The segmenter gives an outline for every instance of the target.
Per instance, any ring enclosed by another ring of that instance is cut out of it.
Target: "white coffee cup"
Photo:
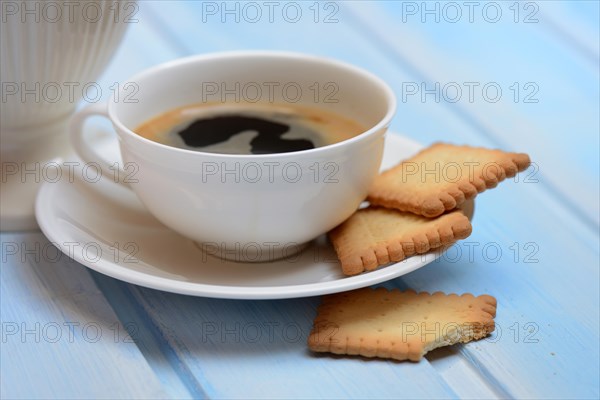
[[[243,51],[210,54],[180,59],[148,69],[129,79],[140,88],[132,102],[117,101],[127,95],[115,96],[108,105],[93,105],[77,113],[71,122],[71,140],[83,161],[99,163],[107,175],[114,176],[114,163],[101,159],[85,138],[83,127],[85,119],[92,115],[103,115],[111,120],[118,136],[125,171],[121,171],[121,177],[130,176],[128,185],[156,218],[175,231],[193,240],[215,256],[245,261],[262,261],[291,255],[306,243],[331,229],[349,217],[365,198],[370,184],[378,172],[383,154],[384,136],[395,111],[396,101],[393,92],[381,79],[361,69],[335,60],[295,53],[258,51]],[[136,127],[160,114],[181,106],[214,101],[227,103],[255,101],[280,104],[288,102],[322,108],[351,118],[369,128],[365,132],[341,142],[308,150],[280,154],[246,155],[219,154],[175,148],[149,140],[135,133]]]
[[[0,75],[2,98],[0,105],[0,169],[2,177],[0,184],[0,231],[38,229],[34,214],[34,202],[37,191],[43,179],[36,173],[30,174],[26,171],[38,171],[59,157],[63,157],[70,153],[67,131],[69,121],[81,98],[88,102],[97,101],[103,92],[95,80],[100,76],[116,50],[128,26],[136,22],[135,16],[139,7],[135,1],[123,0],[109,1],[92,0],[84,2],[52,1],[0,1],[1,20],[0,25]]]

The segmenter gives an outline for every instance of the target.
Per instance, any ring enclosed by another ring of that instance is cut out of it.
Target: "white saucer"
[[[75,173],[75,181],[63,179],[56,183],[45,183],[40,190],[36,202],[36,217],[41,229],[51,242],[76,261],[96,271],[127,282],[164,291],[197,296],[239,299],[269,299],[303,297],[345,291],[379,283],[404,275],[433,261],[443,253],[439,251],[413,257],[374,271],[351,277],[343,276],[333,249],[323,235],[297,256],[268,263],[238,263],[211,257],[203,252],[192,242],[167,228],[150,215],[132,192],[105,179],[93,184],[76,178],[82,174]],[[388,168],[418,151],[423,146],[411,140],[388,132],[382,169]],[[468,207],[467,214],[472,218],[473,208]]]

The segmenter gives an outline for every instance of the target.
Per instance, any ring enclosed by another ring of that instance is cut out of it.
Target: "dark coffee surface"
[[[320,147],[346,140],[363,132],[364,128],[361,124],[330,111],[314,107],[297,105],[257,104],[195,104],[174,109],[149,120],[136,129],[136,133],[150,140],[170,146],[189,150],[225,154],[266,154],[285,153],[306,150]]]
[[[198,119],[181,131],[177,132],[187,146],[196,148],[200,148],[226,142],[236,135],[249,131],[254,131],[258,133],[249,143],[251,147],[250,152],[254,154],[261,154],[282,153],[305,150],[315,148],[315,144],[311,140],[305,139],[285,139],[281,136],[290,130],[290,125],[261,118],[238,115],[228,115],[216,117]]]

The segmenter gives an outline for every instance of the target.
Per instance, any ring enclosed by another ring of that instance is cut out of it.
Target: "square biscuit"
[[[472,228],[469,220],[461,210],[456,210],[434,219],[427,218],[406,212],[377,207],[369,207],[359,210],[343,223],[329,232],[329,237],[335,249],[345,275],[354,275],[371,270],[391,262],[398,262],[415,254],[421,254],[440,247],[449,245],[460,239],[464,239],[470,235]]]
[[[434,293],[395,290],[365,288],[353,291],[324,296],[308,339],[308,346],[312,351],[339,354],[418,361],[428,352],[436,348],[461,343],[465,343],[485,337],[495,329],[496,299],[486,294],[476,297],[471,294],[458,295],[454,294]]]
[[[522,153],[513,153],[490,149],[441,143],[436,143],[420,152],[415,156],[384,172],[376,178],[369,191],[367,199],[371,204],[410,212],[428,217],[436,217],[448,210],[454,209],[469,199],[474,198],[477,194],[495,186],[508,177],[512,177],[528,168],[530,164],[529,155]]]

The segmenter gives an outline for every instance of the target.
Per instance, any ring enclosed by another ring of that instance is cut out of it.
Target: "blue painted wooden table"
[[[39,232],[3,233],[0,288],[2,329],[0,378],[2,398],[361,398],[599,398],[599,3],[595,1],[479,2],[267,2],[248,3],[142,1],[123,43],[100,82],[105,90],[142,69],[180,56],[223,50],[246,49],[283,49],[330,56],[362,66],[385,79],[394,88],[400,104],[391,129],[426,144],[440,140],[528,152],[536,165],[515,180],[479,197],[472,236],[439,261],[391,282],[386,286],[431,291],[486,293],[498,298],[497,332],[486,340],[432,352],[420,364],[318,356],[308,353],[305,343],[319,298],[272,301],[240,301],[187,297],[134,286],[101,275],[47,250],[48,240]],[[283,329],[293,325],[299,333],[292,336]]]

